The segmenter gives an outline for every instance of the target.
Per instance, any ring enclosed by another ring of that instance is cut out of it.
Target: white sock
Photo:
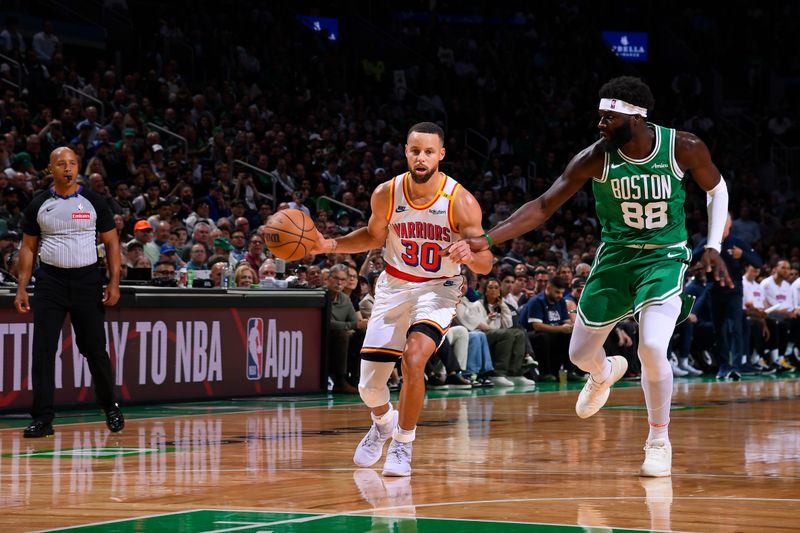
[[[389,410],[385,413],[381,415],[377,416],[373,413],[371,413],[371,417],[374,422],[380,426],[383,426],[389,423],[392,419],[392,415],[394,410],[392,407],[391,402],[389,405]]]
[[[774,349],[770,350],[769,355],[771,362],[776,363],[777,363],[778,359],[778,349]]]
[[[605,358],[602,370],[595,374],[592,374],[592,378],[595,383],[601,384],[610,378],[613,369],[611,364],[609,360]]]
[[[649,427],[648,442],[657,439],[662,439],[669,440],[668,434],[668,430],[669,420],[667,423],[662,425],[655,425],[650,423]]]
[[[402,429],[399,425],[395,427],[392,437],[394,441],[405,443],[409,443],[415,440],[415,432],[416,428],[409,430]]]

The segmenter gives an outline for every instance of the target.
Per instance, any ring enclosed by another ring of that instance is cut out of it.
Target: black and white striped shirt
[[[67,197],[60,196],[52,189],[42,192],[34,198],[24,211],[22,223],[22,229],[25,234],[40,237],[39,255],[43,263],[62,268],[77,268],[95,264],[97,260],[96,233],[108,231],[115,228],[113,215],[106,201],[94,192],[80,187],[74,194]]]

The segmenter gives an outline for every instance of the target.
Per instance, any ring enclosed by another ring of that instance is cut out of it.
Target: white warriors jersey
[[[410,199],[409,191],[410,173],[395,176],[392,180],[389,209],[386,215],[389,227],[384,256],[387,273],[404,280],[421,282],[431,279],[460,276],[460,265],[441,255],[441,251],[460,239],[453,220],[453,201],[460,186],[454,179],[440,172],[441,184],[434,198],[423,205],[414,204]]]

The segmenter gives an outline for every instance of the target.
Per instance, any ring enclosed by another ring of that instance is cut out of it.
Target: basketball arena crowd
[[[760,28],[777,28],[769,39],[791,39],[799,8],[777,13],[747,7],[748,29],[734,39],[721,39],[727,25],[713,25],[702,8],[673,11],[674,38],[700,55],[658,70],[623,62],[593,36],[585,3],[568,3],[550,17],[522,10],[479,24],[446,20],[425,9],[375,25],[364,17],[351,16],[347,40],[311,30],[282,8],[270,12],[249,1],[197,11],[184,2],[162,7],[157,16],[123,12],[145,30],[133,52],[115,58],[62,43],[51,21],[42,18],[41,28],[24,27],[14,15],[5,17],[0,43],[5,60],[0,60],[0,269],[3,285],[15,286],[22,212],[35,195],[49,188],[48,158],[55,148],[68,145],[80,156],[82,184],[105,198],[113,212],[122,248],[122,280],[171,287],[309,288],[331,291],[331,386],[335,392],[356,393],[359,347],[371,310],[374,283],[384,267],[380,249],[359,255],[310,255],[288,264],[271,256],[265,245],[264,224],[277,210],[305,210],[325,237],[341,236],[365,225],[370,215],[370,195],[376,185],[405,171],[404,139],[409,126],[424,119],[444,127],[446,156],[439,169],[460,181],[479,200],[487,230],[551,186],[572,156],[597,138],[597,89],[611,75],[631,74],[645,77],[656,95],[656,122],[699,135],[730,186],[731,223],[722,250],[736,288],[720,288],[698,268],[689,268],[686,290],[698,298],[690,318],[676,328],[670,356],[675,376],[714,374],[720,379],[737,379],[745,374],[795,372],[800,341],[800,223],[795,176],[770,165],[770,147],[798,145],[797,108],[784,99],[766,98],[765,76],[796,74],[798,54],[779,46],[763,49]],[[567,355],[571,323],[601,237],[590,186],[568,201],[543,227],[494,248],[494,268],[488,277],[464,271],[466,292],[445,343],[428,365],[428,387],[535,386],[535,381],[585,379]],[[620,323],[604,347],[609,355],[624,355],[629,361],[628,379],[638,379],[637,325],[631,318]],[[705,196],[692,180],[686,180],[689,245],[703,249],[706,227]],[[718,78],[739,91],[724,103],[703,62],[716,59]],[[728,62],[742,57],[743,72],[737,75]],[[705,43],[735,43],[723,51]]]

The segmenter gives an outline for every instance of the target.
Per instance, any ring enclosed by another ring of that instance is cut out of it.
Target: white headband
[[[617,99],[601,98],[599,106],[599,110],[604,111],[613,111],[630,115],[640,115],[643,117],[647,117],[647,111],[646,109],[629,103],[622,100]]]

